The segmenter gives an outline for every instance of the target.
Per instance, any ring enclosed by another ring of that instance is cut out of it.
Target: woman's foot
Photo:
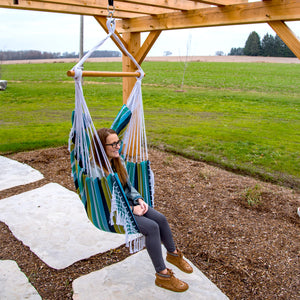
[[[157,273],[156,274],[155,284],[160,287],[176,292],[182,292],[186,291],[189,287],[188,284],[182,281],[175,277],[173,272],[171,269],[167,269],[167,274]]]
[[[183,253],[178,249],[175,249],[177,250],[173,253],[167,252],[167,255],[166,260],[176,266],[182,271],[187,273],[191,273],[193,272],[193,268],[190,265],[183,257]]]

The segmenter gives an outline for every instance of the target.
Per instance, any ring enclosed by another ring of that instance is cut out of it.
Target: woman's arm
[[[133,214],[141,216],[145,214],[148,210],[148,205],[144,200],[140,198],[138,201],[139,201],[139,204],[135,206],[133,206]]]
[[[127,198],[132,211],[135,215],[143,215],[148,211],[148,207],[147,203],[145,203],[143,198],[139,192],[135,189],[129,179],[128,178],[126,186],[124,187],[124,191]],[[124,160],[122,158],[122,162],[125,168],[126,168]]]
[[[127,198],[133,205],[137,205],[139,204],[138,199],[143,199],[143,198],[139,192],[133,187],[130,181],[131,180],[127,180],[127,183],[124,189],[125,194]]]

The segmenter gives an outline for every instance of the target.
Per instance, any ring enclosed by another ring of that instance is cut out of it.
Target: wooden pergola
[[[276,33],[300,60],[300,41],[284,22],[289,21],[300,21],[300,0],[259,0],[251,3],[246,0],[149,0],[97,0],[0,0],[0,7],[18,9],[62,13],[93,16],[106,32],[106,21],[108,10],[113,11],[113,15],[116,19],[116,32],[128,50],[135,58],[140,65],[163,30],[233,25],[263,23],[268,23]],[[123,77],[123,100],[127,99],[135,82],[135,77]],[[135,72],[135,66],[127,56],[123,55],[122,64],[123,72]],[[145,41],[141,44],[141,32],[149,32]]]

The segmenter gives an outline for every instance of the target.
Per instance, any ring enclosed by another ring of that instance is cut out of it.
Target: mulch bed
[[[299,235],[300,219],[296,212],[300,197],[299,192],[290,189],[232,173],[198,161],[194,161],[151,148],[149,154],[155,176],[155,208],[167,216],[177,245],[184,251],[185,255],[198,268],[231,299],[299,299],[299,256],[300,250]],[[43,299],[72,299],[72,281],[83,275],[120,261],[131,255],[124,246],[77,262],[65,269],[56,270],[48,266],[20,241],[15,238],[6,224],[0,222],[0,260],[15,260]],[[29,165],[43,173],[46,179],[30,184],[13,188],[0,192],[1,199],[39,187],[50,182],[56,182],[69,189],[75,191],[70,171],[69,153],[65,147],[6,155],[11,158]],[[252,198],[254,205],[248,205]]]

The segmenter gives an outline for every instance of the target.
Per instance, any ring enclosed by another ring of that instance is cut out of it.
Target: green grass
[[[300,70],[297,64],[233,63],[189,63],[185,76],[183,92],[177,92],[181,87],[184,63],[145,62],[143,66],[146,76],[143,81],[143,96],[148,139],[150,144],[191,158],[198,159],[247,174],[256,175],[268,180],[292,184],[299,187],[300,166]],[[73,79],[66,76],[66,71],[72,68],[72,64],[58,63],[50,64],[2,65],[2,79],[8,80],[8,89],[0,94],[1,123],[0,132],[0,153],[4,153],[21,151],[67,144],[71,113],[74,108],[74,88]],[[122,103],[122,78],[90,78],[85,80],[84,93],[96,127],[109,126]],[[86,63],[85,70],[103,70],[121,71],[121,63]]]
[[[257,206],[262,204],[262,193],[261,188],[260,186],[256,184],[254,187],[250,187],[246,189],[245,190],[241,196],[243,202],[246,202],[248,206]]]

